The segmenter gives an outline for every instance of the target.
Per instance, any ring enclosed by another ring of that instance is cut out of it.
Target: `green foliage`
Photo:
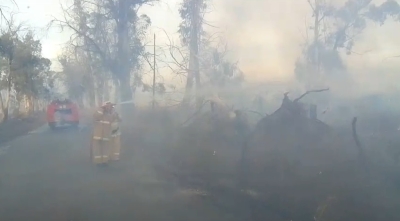
[[[226,48],[222,49],[213,47],[209,45],[202,53],[203,58],[201,63],[204,74],[209,80],[210,84],[214,86],[220,87],[227,86],[230,84],[236,84],[241,83],[244,79],[244,75],[238,66],[238,63],[230,61],[226,56]]]
[[[337,24],[332,32],[328,34],[328,39],[326,42],[334,50],[344,48],[349,55],[354,44],[354,38],[363,31],[366,27],[366,18],[364,15],[368,10],[371,0],[348,0],[345,5],[339,8],[335,9],[332,15],[329,19],[334,20]]]
[[[50,71],[51,62],[48,58],[43,58],[41,54],[42,48],[40,40],[35,40],[33,32],[28,32],[23,37],[14,32],[9,31],[4,33],[0,37],[0,53],[2,57],[2,63],[1,67],[3,86],[6,86],[5,82],[11,79],[11,85],[17,94],[37,98],[43,98],[48,91],[48,89],[45,83],[50,81],[51,76],[49,75]]]
[[[14,56],[16,40],[17,42],[18,40],[14,35],[14,34],[10,32],[6,32],[0,36],[0,52],[1,56],[7,58],[8,60],[12,60]]]
[[[391,17],[395,19],[396,21],[400,21],[400,6],[398,2],[394,0],[387,0],[379,6],[371,5],[367,14],[366,13],[367,17],[374,21],[379,22],[382,26],[386,20]]]
[[[316,66],[320,66],[320,72],[323,76],[336,75],[339,73],[345,73],[346,68],[339,51],[344,50],[347,55],[350,55],[358,37],[364,31],[367,26],[367,21],[370,20],[383,24],[390,16],[398,20],[400,15],[400,7],[398,3],[393,0],[388,0],[379,6],[372,5],[372,0],[347,0],[343,6],[335,8],[326,2],[318,1],[320,11],[316,10],[317,6],[311,6],[314,11],[313,18],[318,11],[320,19],[316,27],[312,26],[311,29],[318,29],[318,36],[314,36],[314,41],[308,43],[303,51],[303,57],[296,62],[295,73],[298,80],[307,81],[314,77]]]
[[[204,16],[205,10],[207,9],[207,5],[206,1],[192,0],[183,0],[179,12],[182,20],[179,26],[179,32],[183,46],[189,46],[190,39],[194,33],[199,34],[197,35],[199,50],[199,55],[200,71],[207,80],[210,85],[220,87],[232,83],[239,83],[244,80],[242,71],[238,67],[237,63],[233,62],[226,58],[226,47],[222,48],[215,44],[215,42],[209,42],[212,36],[203,30]],[[193,32],[192,28],[197,28],[196,32]],[[199,24],[193,25],[191,22],[196,22]],[[200,15],[196,15],[197,11]]]
[[[64,54],[65,55],[63,55],[59,57],[59,61],[62,66],[63,81],[67,87],[67,91],[68,95],[71,99],[77,100],[81,99],[84,95],[85,91],[85,86],[90,79],[88,79],[84,69],[76,60],[70,58]]]
[[[181,36],[182,43],[185,45],[188,45],[190,40],[190,34],[192,25],[192,21],[194,21],[194,12],[197,6],[198,8],[199,6],[199,11],[202,15],[207,7],[206,1],[190,0],[183,0],[180,7],[179,12],[182,22],[180,23],[178,31]],[[198,33],[203,34],[204,34],[204,32],[202,28],[202,22],[203,22],[201,17],[199,17],[197,26],[198,30]],[[199,5],[199,3],[200,2],[203,4]]]
[[[12,66],[12,70],[14,73],[13,81],[14,89],[20,93],[31,96],[38,97],[43,94],[45,90],[44,86],[45,80],[49,77],[48,75],[50,71],[51,61],[48,59],[41,56],[42,47],[40,41],[34,39],[33,33],[29,32],[28,34],[24,36],[21,40],[17,42],[16,46],[15,55],[15,60]]]

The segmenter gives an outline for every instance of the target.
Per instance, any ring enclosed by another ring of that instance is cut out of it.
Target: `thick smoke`
[[[302,46],[307,40],[312,41],[312,31],[309,27],[312,23],[311,8],[306,0],[302,1],[283,0],[279,1],[267,0],[262,1],[256,0],[222,0],[211,4],[213,13],[207,18],[224,32],[227,41],[232,50],[233,57],[239,60],[241,68],[245,72],[247,80],[263,80],[276,81],[293,79],[295,62],[301,54]],[[397,43],[400,23],[389,19],[383,26],[369,21],[367,28],[356,38],[353,54],[349,56],[343,53],[342,57],[346,65],[348,73],[351,77],[353,86],[351,92],[363,93],[380,92],[387,91],[389,83],[398,80],[396,63],[397,59],[386,59],[400,53],[400,47]],[[334,0],[334,5],[341,6],[346,0]],[[384,1],[373,1],[373,4],[380,4]]]

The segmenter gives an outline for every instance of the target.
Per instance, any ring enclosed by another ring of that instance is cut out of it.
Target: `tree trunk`
[[[9,58],[8,67],[8,71],[9,71],[7,79],[7,98],[5,106],[3,108],[3,117],[2,122],[4,122],[8,120],[9,116],[9,106],[11,94],[12,82],[12,75],[11,70],[12,60],[13,59]]]
[[[96,94],[97,106],[101,106],[104,102],[103,98],[103,94],[104,88],[102,76],[95,76],[96,80]]]
[[[89,68],[90,72],[90,79],[91,79],[88,84],[87,93],[88,91],[87,95],[88,105],[91,107],[95,107],[96,105],[96,101],[95,103],[96,97],[95,92],[94,77],[91,71],[91,68]]]
[[[132,90],[130,83],[130,79],[129,78],[125,80],[120,79],[122,80],[119,81],[119,89],[120,101],[123,102],[131,101],[133,99]]]
[[[21,112],[21,105],[24,100],[24,96],[23,95],[19,93],[19,94],[16,95],[16,110],[14,115],[16,116],[20,116]]]
[[[1,92],[1,89],[0,91],[0,103],[3,116],[4,116],[4,105],[3,96]],[[2,119],[3,121],[3,118]]]
[[[120,101],[120,85],[118,80],[114,80],[114,99],[116,103],[119,103]]]
[[[30,95],[26,98],[28,98],[28,109],[27,114],[29,115],[33,114],[35,110],[34,103],[34,99],[32,95]]]
[[[77,97],[76,96],[76,101],[79,107],[79,108],[83,109],[85,107],[84,102],[84,97],[85,96],[81,95]]]
[[[96,105],[95,100],[96,98],[94,90],[89,90],[88,95],[88,103],[90,107],[95,107]]]
[[[204,97],[201,88],[202,88],[201,85],[200,73],[199,66],[198,49],[198,45],[197,43],[194,47],[193,51],[194,61],[194,68],[193,73],[194,71],[195,85],[195,89],[196,103],[196,107],[199,108],[201,107],[203,98]]]
[[[182,104],[185,106],[189,105],[191,96],[193,91],[194,79],[194,74],[192,70],[193,66],[192,58],[191,60],[190,58],[189,65],[189,69],[187,74],[187,78],[185,90],[185,94],[183,99]]]
[[[196,86],[196,108],[200,108],[202,104],[202,98],[203,96],[201,90],[201,83],[199,65],[199,58],[200,28],[201,24],[200,23],[200,8],[201,8],[203,4],[203,0],[198,0],[195,5],[195,9],[194,11],[195,13],[193,17],[193,35],[191,39],[191,53],[193,53],[193,61],[194,71],[193,69]]]
[[[10,89],[9,91],[8,89],[7,94],[6,102],[2,109],[3,115],[3,117],[2,122],[6,122],[9,118],[9,107],[10,93]]]
[[[320,0],[315,0],[314,20],[314,40],[315,60],[315,76],[310,79],[315,79],[317,83],[318,82],[321,76],[320,75],[320,65],[319,46],[319,39],[320,31],[319,27],[320,23]],[[307,90],[312,89],[310,88],[316,87],[315,83],[312,83]]]
[[[199,65],[199,43],[201,22],[200,19],[200,9],[203,4],[203,0],[194,0],[194,3],[192,5],[192,10],[193,14],[191,24],[189,48],[190,48],[190,52],[189,69],[187,79],[185,95],[183,103],[185,106],[190,100],[190,96],[192,92],[194,83],[195,81],[195,89],[196,105],[197,107],[201,106],[202,97],[201,92],[201,83]]]
[[[103,96],[104,100],[109,101],[110,99],[110,88],[111,90],[109,83],[109,81],[105,81],[104,83]]]
[[[6,122],[8,120],[9,116],[9,112],[8,108],[4,109],[3,110],[3,117],[2,122]]]
[[[120,83],[120,94],[121,102],[133,100],[131,85],[130,87],[130,58],[129,60],[130,55],[130,51],[128,27],[128,14],[130,3],[126,0],[119,0],[118,2],[119,14],[119,18],[117,22],[118,46],[118,65],[119,69],[117,75],[119,79]]]
[[[114,75],[117,76],[119,83],[119,88],[118,86],[120,102],[122,102],[122,105],[120,105],[120,110],[122,118],[127,119],[122,122],[128,124],[124,125],[130,127],[129,120],[133,115],[135,106],[132,101],[133,99],[132,89],[130,84],[131,76],[131,70],[130,51],[128,25],[128,20],[129,8],[132,4],[136,4],[125,0],[118,0],[118,18],[116,19],[117,25],[117,36],[118,40],[117,47],[117,67],[119,68],[114,69]]]
[[[24,95],[24,99],[23,97],[24,103],[24,114],[28,113],[29,107],[29,100],[27,96],[28,95]]]
[[[126,119],[126,121],[123,121],[123,125],[124,124],[126,128],[130,128],[132,125],[129,119],[132,119],[134,115],[135,105],[132,100],[133,99],[131,86],[129,80],[121,80],[119,83],[119,89],[120,100],[122,104],[120,106],[120,112],[123,119]]]

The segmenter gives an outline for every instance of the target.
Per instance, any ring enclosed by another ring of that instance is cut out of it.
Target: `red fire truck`
[[[54,100],[48,105],[47,110],[47,120],[48,124],[51,129],[55,129],[58,127],[68,126],[72,126],[77,127],[79,124],[79,114],[78,105],[68,99],[63,99],[65,100],[56,99],[58,100]]]

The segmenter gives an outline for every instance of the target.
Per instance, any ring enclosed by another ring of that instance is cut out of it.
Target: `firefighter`
[[[119,160],[120,142],[120,136],[118,123],[120,122],[120,118],[117,112],[115,111],[114,104],[110,102],[105,102],[94,114],[94,126],[92,139],[91,152],[91,157],[94,164],[101,165],[108,164],[110,160]]]

